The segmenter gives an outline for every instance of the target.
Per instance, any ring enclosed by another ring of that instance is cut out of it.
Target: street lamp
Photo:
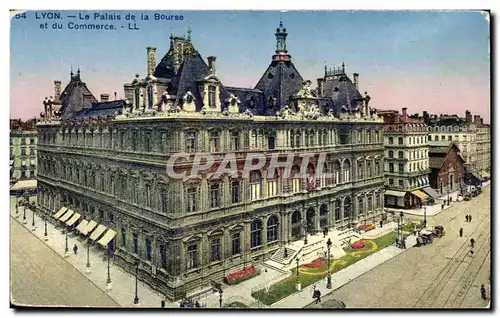
[[[223,293],[222,286],[219,286],[219,303],[221,308],[222,308],[223,298]]]
[[[87,259],[86,268],[86,272],[88,275],[91,271],[91,266],[89,256],[90,242],[88,238],[87,240]]]
[[[425,229],[427,221],[426,218],[426,206],[424,206],[424,222],[423,220],[424,224],[423,223]]]
[[[107,265],[107,275],[106,288],[107,290],[111,290],[112,287],[110,273],[110,261],[111,255],[109,246],[108,245],[107,252],[108,250]]]
[[[305,245],[308,244],[307,235],[307,228],[305,225],[304,230],[304,236],[305,234],[304,239],[304,243]]]
[[[32,231],[35,231],[35,220],[34,216],[35,212],[34,214],[34,208],[32,211]]]
[[[299,280],[299,259],[297,256],[296,261],[296,287],[297,291],[300,291],[301,290],[301,286]]]
[[[47,220],[45,216],[44,219],[44,240],[47,241],[48,241],[47,223]]]
[[[403,219],[404,215],[403,211],[400,212],[401,224],[403,224]]]
[[[16,210],[16,216],[15,216],[17,220],[19,217],[19,213],[18,215],[19,211],[19,205],[17,201],[16,202],[16,208],[15,206]]]
[[[139,305],[138,288],[138,273],[139,261],[138,261],[135,263],[136,267],[136,279],[135,290],[134,305],[138,306]]]
[[[27,224],[26,211],[26,205],[23,204],[23,224]]]
[[[329,237],[327,243],[326,241],[328,254],[327,263],[327,274],[328,272],[327,283],[326,288],[331,290],[332,286],[330,271],[330,250],[332,243]]]
[[[68,239],[68,231],[66,228],[65,233],[65,257],[69,257]]]
[[[451,197],[450,196],[450,191],[448,188],[448,204],[446,205],[450,206]]]

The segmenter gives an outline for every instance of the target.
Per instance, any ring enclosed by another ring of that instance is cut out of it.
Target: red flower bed
[[[312,262],[304,265],[303,266],[307,268],[319,268],[323,266],[324,265],[324,261],[321,259],[317,259]]]
[[[231,284],[236,282],[237,281],[242,280],[250,276],[257,274],[257,273],[253,265],[251,266],[246,268],[242,270],[235,273],[229,275],[225,277],[226,283]]]
[[[361,231],[365,231],[365,232],[376,228],[376,225],[374,224],[361,224],[363,225],[359,225],[358,229]]]
[[[364,240],[360,240],[358,241],[357,241],[351,244],[351,247],[355,249],[359,249],[365,247],[366,243]]]

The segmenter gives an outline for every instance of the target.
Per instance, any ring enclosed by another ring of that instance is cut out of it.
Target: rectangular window
[[[150,143],[151,135],[149,132],[145,134],[144,143],[145,151],[150,153],[151,149]]]
[[[219,133],[217,132],[210,132],[210,145],[209,149],[211,153],[218,152],[219,150]]]
[[[146,184],[145,187],[145,204],[147,208],[151,207],[151,188],[150,184]]]
[[[232,255],[236,255],[240,254],[240,233],[236,233],[232,234]]]
[[[26,156],[26,148],[21,148],[21,156]]]
[[[196,136],[195,132],[187,132],[186,135],[186,152],[191,153],[196,151]]]
[[[231,133],[231,139],[230,150],[234,151],[238,151],[239,149],[239,133],[238,131],[234,131],[232,132]]]
[[[34,138],[30,138],[30,144],[33,145],[35,144],[35,139]]]
[[[148,238],[147,237],[145,241],[146,249],[146,258],[149,262],[150,261],[152,260],[151,245],[151,240]]]
[[[125,247],[126,247],[127,243],[126,245],[126,231],[123,227],[121,230],[122,240],[122,246]]]
[[[394,179],[390,178],[389,180],[389,184],[392,185],[394,184]]]
[[[195,268],[198,266],[197,253],[197,245],[195,244],[190,244],[192,245],[188,245],[187,250],[188,259],[187,262],[187,269],[190,269]]]
[[[161,210],[163,213],[167,213],[167,190],[164,188],[162,188],[161,191]]]
[[[237,203],[240,201],[239,190],[239,181],[233,181],[232,184],[232,188],[231,186],[232,194],[231,192],[232,198],[232,203]]]
[[[403,144],[403,137],[399,137],[398,140],[398,144],[401,145]]]
[[[192,212],[196,211],[197,191],[197,189],[193,187],[187,189],[186,201],[186,208],[187,212]]]
[[[114,216],[111,212],[110,214],[109,212],[108,217],[110,223],[114,223]]]
[[[393,163],[389,163],[389,172],[392,172],[390,173],[394,172],[394,164]]]
[[[160,245],[160,251],[161,267],[165,269],[167,268],[167,262],[166,251],[166,247],[164,245]]]
[[[436,136],[434,136],[434,140],[437,141],[439,140],[439,138],[436,134]]]
[[[133,247],[132,252],[136,254],[138,254],[138,235],[135,233],[133,233]]]
[[[218,238],[216,238],[211,240],[211,261],[217,261],[221,259],[220,250],[220,239]]]
[[[402,173],[404,172],[404,164],[400,163],[399,166],[399,172]]]
[[[218,184],[211,184],[210,187],[210,206],[211,208],[215,208],[220,206],[220,185]]]
[[[443,134],[441,137],[441,140],[445,140],[445,136]]]
[[[132,141],[131,139],[132,145],[132,150],[135,151],[137,150],[137,143],[138,135],[137,131],[133,131],[132,134]]]
[[[399,181],[398,179],[398,182],[399,186],[403,187],[404,183],[404,181],[400,179]]]
[[[452,136],[448,136],[448,141],[452,141]]]
[[[216,106],[216,87],[214,86],[209,86],[208,89],[208,98],[209,106],[213,108],[217,107]]]
[[[275,149],[275,136],[268,136],[268,149],[272,150]]]

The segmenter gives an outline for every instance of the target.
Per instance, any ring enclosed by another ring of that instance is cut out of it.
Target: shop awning
[[[412,194],[416,196],[422,200],[425,200],[429,198],[429,197],[430,196],[425,193],[419,190],[415,190],[410,192],[412,193]]]
[[[65,223],[69,226],[71,226],[80,218],[80,214],[78,213],[74,213],[74,215]]]
[[[404,197],[406,193],[407,192],[396,191],[392,190],[388,190],[383,194],[387,195],[399,197]]]
[[[470,173],[472,174],[471,175],[480,181],[483,180],[483,177],[476,172],[474,171]]]
[[[92,232],[91,236],[90,234],[90,239],[94,241],[106,230],[106,226],[105,226],[101,224]]]
[[[64,213],[67,211],[67,207],[61,207],[59,211],[55,214],[52,216],[56,219],[60,218],[63,214]]]
[[[436,199],[438,199],[440,196],[433,188],[429,187],[423,187],[425,188],[421,189],[423,191],[433,198]]]
[[[16,182],[10,189],[11,190],[18,190],[33,189],[37,188],[37,180],[35,179],[31,180],[24,180]]]
[[[115,237],[116,233],[114,230],[110,229],[105,233],[105,235],[97,242],[104,247],[106,247],[109,242]]]
[[[88,221],[86,220],[82,220],[76,228],[77,231],[81,233],[86,229],[84,228],[88,225]]]
[[[74,214],[74,211],[72,210],[68,210],[66,213],[59,218],[60,221],[65,222]]]
[[[85,235],[86,235],[90,232],[96,227],[97,223],[94,221],[90,221],[81,233]]]

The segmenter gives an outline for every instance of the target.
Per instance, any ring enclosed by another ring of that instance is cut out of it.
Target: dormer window
[[[209,86],[208,89],[208,99],[209,107],[215,108],[216,106],[216,87],[214,86]]]
[[[295,73],[292,73],[288,76],[290,76],[290,78],[294,79],[295,77]]]
[[[274,77],[273,74],[269,73],[268,75],[268,79],[272,79]]]
[[[234,99],[231,99],[230,104],[232,106],[236,106],[236,102],[237,104],[236,99],[232,98]]]
[[[189,104],[191,104],[193,102],[193,98],[191,94],[189,94],[186,98],[186,102]]]
[[[152,86],[148,86],[148,105],[150,108],[153,107],[153,88]]]
[[[268,106],[269,104],[269,108],[274,108],[276,105],[276,99],[272,97],[269,98]]]
[[[250,108],[254,108],[255,106],[255,100],[252,96],[248,102],[248,107]]]
[[[135,90],[135,107],[138,108],[140,103],[140,90],[141,89],[137,88]]]

